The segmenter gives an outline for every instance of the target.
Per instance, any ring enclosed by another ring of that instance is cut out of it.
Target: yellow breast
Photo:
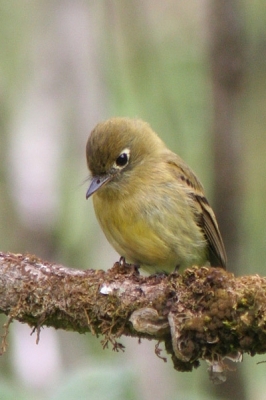
[[[96,215],[99,222],[107,239],[110,243],[120,255],[125,257],[127,261],[135,264],[140,265],[150,272],[156,273],[160,271],[171,272],[179,265],[182,269],[194,264],[200,265],[204,263],[206,256],[205,252],[206,248],[206,243],[202,233],[190,215],[191,211],[183,198],[175,199],[169,198],[162,193],[158,196],[153,190],[149,190],[149,195],[144,191],[139,190],[129,196],[110,196],[104,190],[98,192],[93,195],[93,201]],[[188,225],[187,220],[191,221],[192,226]]]

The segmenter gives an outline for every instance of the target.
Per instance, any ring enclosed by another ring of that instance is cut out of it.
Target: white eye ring
[[[124,169],[123,168],[129,163],[130,155],[130,150],[129,148],[125,148],[120,154],[117,158],[114,164],[114,168]]]

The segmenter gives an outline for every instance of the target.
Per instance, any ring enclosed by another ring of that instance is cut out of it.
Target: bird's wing
[[[227,258],[225,249],[221,235],[218,226],[214,213],[207,200],[204,196],[196,194],[192,194],[193,198],[198,202],[201,208],[202,212],[198,224],[202,229],[207,240],[209,246],[210,254],[210,259],[211,265],[216,266],[220,266],[226,269],[227,262]]]
[[[180,157],[175,154],[171,153],[171,157],[166,161],[170,164],[175,166],[175,176],[188,190],[189,195],[195,202],[195,212],[197,215],[198,224],[203,231],[207,241],[209,249],[209,256],[211,265],[226,268],[227,262],[227,258],[224,245],[218,226],[215,215],[204,194],[203,187],[193,172],[184,162]]]

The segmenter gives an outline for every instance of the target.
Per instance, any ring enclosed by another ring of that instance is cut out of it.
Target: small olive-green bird
[[[117,252],[129,262],[140,266],[150,273],[169,273],[175,270],[181,271],[194,265],[200,266],[208,264],[225,268],[227,263],[226,254],[223,242],[214,213],[205,196],[202,185],[192,171],[178,155],[170,151],[149,125],[140,119],[118,118],[113,118],[98,124],[91,133],[86,146],[87,163],[92,179],[85,198],[93,197],[94,208],[98,220],[107,239]]]

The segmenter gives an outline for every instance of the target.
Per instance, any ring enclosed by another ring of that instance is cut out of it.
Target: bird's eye
[[[125,153],[121,154],[116,160],[116,162],[117,166],[118,166],[122,167],[126,165],[128,161],[128,155]]]
[[[126,149],[122,151],[118,158],[117,158],[115,163],[117,167],[123,168],[124,167],[128,164],[130,155],[129,149]]]

